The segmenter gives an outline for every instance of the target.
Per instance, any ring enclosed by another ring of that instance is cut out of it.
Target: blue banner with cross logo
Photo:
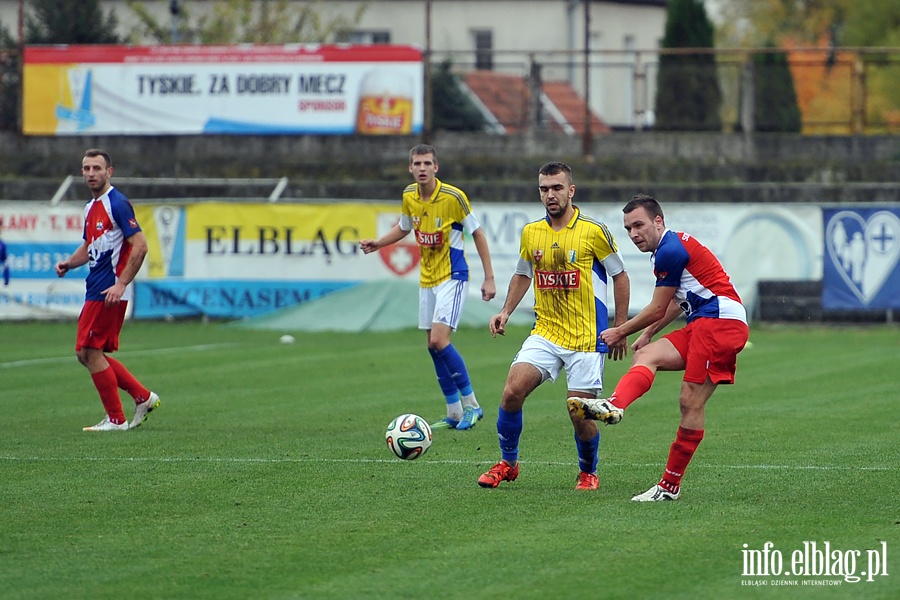
[[[900,309],[900,235],[900,207],[890,207],[838,208],[823,210],[824,239],[823,266],[823,309]]]

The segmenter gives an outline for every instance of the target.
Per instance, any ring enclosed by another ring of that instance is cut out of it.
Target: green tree
[[[16,42],[2,23],[0,23],[0,130],[15,130],[18,124],[19,100],[19,57],[16,49]]]
[[[25,21],[25,44],[114,44],[122,41],[117,32],[118,23],[113,10],[106,14],[101,11],[99,0],[80,0],[76,2],[65,0],[30,0]],[[21,58],[16,51],[3,52],[3,48],[14,49],[17,45],[6,29],[0,26],[0,129],[13,130],[18,128],[21,84],[19,74],[19,65]]]
[[[801,113],[799,108],[792,74],[789,68],[786,53],[781,52],[755,54],[753,58],[756,76],[755,89],[755,127],[757,131],[768,132],[800,132],[802,125]]]
[[[721,130],[721,118],[719,113],[722,97],[717,77],[715,58],[711,53],[690,54],[661,54],[657,82],[656,111],[656,130]],[[713,48],[713,28],[701,0],[671,0],[668,5],[665,32],[662,47],[667,49],[682,48]]]
[[[432,73],[432,90],[433,128],[438,129],[456,131],[482,131],[486,125],[486,121],[483,115],[464,93],[461,88],[457,76],[452,72],[450,60],[445,60]]]
[[[878,46],[888,48],[900,48],[900,1],[886,2],[882,0],[857,0],[848,8],[842,30],[841,45],[865,47],[870,46]],[[869,54],[863,54],[866,65],[865,79],[867,88],[866,93],[866,110],[868,122],[874,126],[895,133],[900,132],[900,65],[896,61],[897,53],[892,56]]]
[[[25,42],[31,44],[114,44],[123,42],[117,32],[118,23],[114,10],[106,14],[101,11],[99,0],[80,0],[76,2],[68,0],[30,0],[30,14],[26,15],[25,30]]]
[[[761,47],[771,40],[780,46],[786,38],[806,44],[813,44],[838,33],[845,14],[856,3],[870,0],[722,0],[718,31],[721,46],[729,47]],[[884,0],[873,0],[884,5]]]
[[[900,46],[900,2],[880,0],[721,0],[718,21],[717,37],[727,47],[743,47],[760,46],[767,39],[788,50],[801,46],[831,48],[828,65],[832,66],[842,47],[868,47],[895,48]],[[866,121],[877,131],[896,131],[900,124],[900,79],[896,61],[893,56],[883,53],[863,52],[858,54],[865,64]],[[811,103],[802,101],[813,92],[827,95],[827,89],[806,90],[802,78],[798,74],[795,86],[805,111],[810,109]],[[831,75],[833,79],[842,77],[839,73]],[[825,80],[819,78],[814,80],[819,85]],[[807,71],[814,71],[815,67],[807,66]],[[832,80],[831,87],[837,84]]]
[[[870,46],[891,47],[895,48],[900,47],[900,2],[884,2],[884,0],[855,0],[848,8],[845,14],[841,41],[842,45],[863,47]]]
[[[131,34],[132,39],[149,38],[160,43],[172,43],[177,35],[177,41],[183,43],[218,44],[245,43],[268,44],[301,43],[322,43],[332,41],[337,34],[356,25],[368,7],[368,3],[361,4],[354,12],[326,19],[323,3],[319,0],[299,2],[284,0],[224,0],[212,3],[211,11],[201,14],[191,9],[186,1],[180,3],[174,33],[172,26],[161,22],[140,2],[129,2],[129,6],[141,23]]]

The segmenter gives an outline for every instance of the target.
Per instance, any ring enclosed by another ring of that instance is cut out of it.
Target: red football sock
[[[99,394],[102,402],[111,422],[118,424],[126,422],[117,387],[116,376],[112,368],[107,368],[102,371],[90,374]]]
[[[149,397],[150,391],[141,384],[128,370],[122,363],[107,355],[106,358],[116,377],[118,387],[129,393],[136,401],[146,401]]]
[[[671,447],[664,474],[659,484],[673,493],[678,493],[683,475],[696,450],[703,438],[704,430],[695,430],[679,427],[676,438]]]
[[[653,371],[643,365],[639,365],[631,368],[619,381],[611,397],[611,403],[618,408],[625,409],[633,402],[648,391],[651,387],[655,376]]]

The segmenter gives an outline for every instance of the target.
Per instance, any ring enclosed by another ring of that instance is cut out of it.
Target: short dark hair
[[[562,162],[548,162],[539,169],[539,175],[547,176],[560,174],[561,173],[565,173],[570,184],[574,182],[572,170],[570,166]]]
[[[660,204],[655,198],[647,194],[639,193],[632,197],[623,209],[623,213],[627,214],[642,206],[652,218],[659,216],[664,220],[664,214]]]
[[[437,164],[438,162],[436,150],[433,146],[426,144],[418,144],[411,149],[409,153],[409,159],[411,164],[415,156],[419,155],[432,154],[434,158],[434,163]]]
[[[112,166],[111,158],[109,154],[105,151],[101,149],[93,148],[85,151],[84,158],[91,157],[95,157],[99,156],[104,158],[107,168]]]

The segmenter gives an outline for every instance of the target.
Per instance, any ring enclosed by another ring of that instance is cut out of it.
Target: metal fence
[[[722,132],[759,130],[760,119],[754,89],[773,66],[753,58],[772,53],[784,54],[791,73],[801,115],[803,134],[900,134],[900,48],[837,48],[833,49],[706,49],[530,52],[500,51],[431,52],[430,65],[450,61],[453,71],[463,79],[474,73],[490,73],[509,78],[516,84],[502,87],[506,110],[493,112],[499,130],[511,131],[541,130],[554,120],[555,105],[544,92],[547,82],[568,84],[572,94],[583,106],[585,99],[594,116],[613,129],[636,130],[657,128],[657,83],[662,55],[681,55],[686,78],[691,76],[692,59],[701,64],[712,55],[721,100],[718,114]],[[20,128],[20,64],[17,50],[0,50],[0,129],[14,131]],[[586,109],[581,115],[568,115],[569,133],[600,133]],[[672,127],[681,131],[692,129],[690,120]]]
[[[875,134],[900,133],[900,48],[850,48],[789,50],[758,48],[754,49],[691,49],[569,52],[565,51],[536,53],[494,51],[489,61],[473,52],[432,52],[432,64],[450,60],[454,70],[462,79],[487,65],[493,73],[522,79],[526,86],[506,86],[504,94],[524,89],[516,100],[518,110],[504,112],[513,119],[498,124],[513,130],[546,127],[551,118],[535,101],[543,84],[556,81],[565,82],[580,99],[586,99],[593,113],[613,129],[638,130],[656,128],[657,83],[662,55],[680,55],[679,67],[689,79],[693,62],[702,70],[712,54],[721,99],[719,114],[722,131],[757,130],[765,119],[757,110],[755,88],[778,67],[758,58],[773,54],[783,55],[790,71],[801,116],[802,132],[808,134]],[[690,121],[672,129],[691,130]],[[583,129],[588,117],[586,113],[578,127]]]

